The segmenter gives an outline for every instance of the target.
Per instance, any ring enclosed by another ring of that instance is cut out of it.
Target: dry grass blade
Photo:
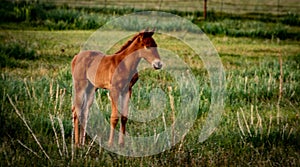
[[[293,128],[291,128],[287,137],[287,139],[289,139],[293,131]]]
[[[52,102],[53,98],[53,78],[50,83],[49,90],[50,99]]]
[[[34,86],[31,87],[32,91],[32,97],[36,100],[37,100],[36,93],[35,95],[35,90]],[[31,76],[31,82],[33,82],[33,78]]]
[[[36,157],[41,158],[38,154],[24,144],[19,140],[17,140],[19,144],[32,153],[36,156]]]
[[[86,158],[90,151],[97,137],[97,135],[95,135],[91,143],[90,144],[88,149],[85,155],[85,159]]]
[[[241,123],[239,115],[239,112],[237,112],[237,116],[238,122],[239,127],[242,134],[241,139],[243,135],[244,137],[245,135],[242,125],[241,124]]]
[[[60,147],[58,138],[55,127],[54,126],[54,122],[53,117],[50,113],[49,115],[50,119],[53,131],[54,131],[54,133],[56,141],[60,156],[62,156],[62,153]]]
[[[252,135],[248,124],[243,110],[244,109],[240,108],[243,118],[245,125],[247,129],[248,133],[250,136],[251,138],[252,136]]]
[[[181,151],[183,146],[183,144],[185,137],[186,136],[188,132],[185,132],[182,137],[181,140],[179,147],[179,149],[177,150]]]
[[[28,86],[26,78],[24,80],[25,87],[27,92],[30,99],[32,99],[32,97]]]
[[[174,129],[175,123],[175,110],[174,101],[174,97],[172,95],[172,87],[170,87],[172,86],[168,87],[169,92],[170,104],[172,112],[172,118],[171,116],[172,122],[172,145],[175,145],[175,133],[174,135],[175,131]]]
[[[60,118],[57,117],[57,119],[59,123],[61,131],[62,138],[63,142],[63,150],[64,154],[68,157],[68,152],[65,140],[65,136],[64,127],[62,122]]]
[[[263,131],[262,119],[258,112],[257,107],[256,105],[256,110],[257,120],[256,129],[259,129],[260,133],[260,139],[262,139]]]
[[[60,89],[60,95],[59,106],[58,111],[61,112],[62,106],[64,100],[65,92],[66,94],[66,89],[64,88],[65,89]]]
[[[24,123],[27,128],[31,134],[38,145],[48,160],[51,161],[50,157],[48,155],[45,151],[40,143],[31,129],[27,123],[25,119],[20,113],[19,111],[14,104],[11,99],[9,95],[7,93],[7,96],[10,102],[18,116],[19,116]]]
[[[54,110],[57,115],[57,107],[58,103],[59,89],[59,85],[58,83],[56,89],[57,87],[56,91],[55,102]]]

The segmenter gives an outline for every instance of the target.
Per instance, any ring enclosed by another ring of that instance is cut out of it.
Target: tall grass
[[[283,113],[280,118],[280,123],[276,124],[276,106],[277,94],[275,90],[278,86],[277,78],[270,75],[267,79],[264,75],[258,75],[267,69],[263,65],[262,69],[250,68],[253,74],[244,76],[240,74],[233,78],[231,73],[227,74],[229,98],[226,104],[231,107],[226,109],[225,115],[220,127],[215,132],[206,142],[199,144],[196,139],[201,129],[201,124],[206,119],[205,112],[200,114],[191,131],[182,138],[181,142],[170,150],[154,156],[139,158],[127,158],[110,153],[104,150],[95,142],[95,138],[89,138],[90,143],[87,147],[76,150],[72,164],[85,164],[94,165],[98,164],[109,165],[117,164],[136,165],[141,163],[149,165],[177,165],[190,162],[194,167],[198,164],[224,165],[229,164],[242,164],[246,161],[254,165],[258,165],[278,163],[295,165],[297,161],[295,156],[298,148],[299,132],[298,124],[299,120],[295,118],[296,113],[290,112],[291,108],[282,104]],[[19,81],[8,76],[2,75],[1,82],[1,93],[9,95],[1,100],[2,108],[1,116],[5,121],[1,131],[3,136],[2,141],[11,147],[2,148],[6,153],[3,158],[9,161],[0,161],[5,164],[9,163],[13,165],[21,163],[30,164],[38,162],[40,164],[65,165],[69,164],[71,156],[71,114],[70,110],[71,102],[70,87],[64,87],[62,81],[49,78],[43,78],[37,81],[28,79]],[[284,87],[285,92],[282,100],[295,104],[300,99],[293,100],[288,92],[296,91],[291,87],[299,87],[297,75],[290,78],[285,77],[285,83],[296,83]],[[141,107],[147,107],[147,105],[137,101],[143,95],[138,92],[143,90],[138,89],[133,100]],[[14,114],[14,110],[20,112],[27,123],[25,124]],[[136,125],[129,122],[129,131],[132,136]],[[27,150],[31,150],[28,154],[37,155],[29,158],[23,157]],[[209,103],[205,102],[199,109],[208,108]],[[61,80],[71,81],[67,73]],[[12,155],[12,147],[16,147],[19,152]],[[101,102],[103,106],[110,104],[108,100]],[[144,126],[138,126],[139,132],[150,130],[148,129],[139,129]],[[202,94],[202,99],[206,99],[210,94]],[[269,157],[273,160],[267,163],[263,160]],[[284,155],[283,147],[290,150]],[[47,154],[51,160],[44,158],[43,154]],[[30,138],[30,133],[34,134],[36,139]],[[101,96],[106,99],[105,91]],[[283,157],[278,160],[279,153]],[[233,152],[239,150],[239,155]],[[206,85],[202,81],[199,85]],[[40,142],[40,147],[35,140]],[[259,84],[261,88],[254,86]],[[232,154],[228,158],[226,154]],[[274,149],[280,153],[273,152]],[[270,154],[265,155],[264,151]],[[178,98],[178,94],[173,97]],[[28,127],[33,130],[28,131]],[[254,154],[251,159],[250,154]],[[241,159],[236,161],[237,157]]]
[[[208,139],[202,143],[198,141],[201,130],[206,120],[210,105],[211,88],[206,71],[199,58],[175,39],[170,38],[167,43],[160,42],[167,39],[159,35],[155,35],[158,44],[168,49],[176,50],[179,56],[189,64],[200,86],[199,92],[200,98],[198,115],[190,131],[182,135],[178,143],[170,149],[156,155],[139,158],[121,156],[103,149],[94,136],[88,137],[86,147],[72,150],[72,127],[71,112],[72,82],[69,61],[79,47],[74,41],[84,41],[91,32],[74,31],[70,32],[60,31],[13,31],[12,35],[15,42],[10,45],[2,45],[8,50],[19,51],[15,45],[21,46],[20,53],[24,54],[32,48],[34,53],[39,55],[32,60],[28,60],[25,55],[20,59],[16,59],[17,63],[24,61],[30,62],[27,68],[16,68],[12,66],[1,67],[0,86],[1,97],[0,102],[0,116],[1,120],[0,135],[0,162],[1,166],[16,166],[20,164],[30,165],[75,166],[111,166],[115,165],[138,166],[180,166],[184,165],[195,166],[227,166],[231,165],[240,166],[252,165],[257,166],[271,166],[277,164],[291,166],[299,164],[299,111],[300,91],[299,58],[297,41],[282,41],[275,43],[268,40],[260,40],[248,38],[213,37],[216,48],[220,50],[221,59],[226,71],[227,89],[226,107],[219,126],[214,131]],[[151,104],[150,92],[153,86],[159,86],[166,94],[166,111],[158,119],[144,124],[133,121],[128,121],[128,134],[142,136],[156,135],[167,127],[171,127],[179,104],[180,94],[175,84],[170,91],[169,82],[173,79],[168,75],[162,72],[153,72],[149,70],[140,75],[140,80],[134,87],[132,102],[138,109],[147,109]],[[97,95],[100,111],[108,122],[110,114],[110,103],[108,99],[106,90],[98,90]],[[31,74],[36,71],[35,64],[45,64],[55,68],[53,70],[47,69],[46,73]],[[280,83],[278,79],[282,76],[282,96],[279,104],[280,110],[279,117],[277,110],[279,89]],[[280,63],[278,59],[278,50],[282,50],[282,74],[280,70]],[[31,41],[39,41],[39,46],[33,47]],[[61,45],[66,49],[62,54]],[[18,116],[16,109],[20,114],[23,119]],[[5,41],[9,38],[2,35]],[[29,72],[30,67],[35,71]],[[158,127],[155,132],[153,127]],[[104,142],[108,139],[100,139]],[[44,155],[48,155],[49,159]]]

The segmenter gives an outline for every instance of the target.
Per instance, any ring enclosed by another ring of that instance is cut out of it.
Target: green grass
[[[288,166],[295,166],[300,163],[299,157],[300,147],[299,142],[300,130],[299,126],[300,78],[299,70],[300,68],[299,41],[290,40],[268,39],[238,38],[226,36],[209,36],[218,51],[225,69],[227,82],[225,108],[220,124],[209,138],[202,143],[197,141],[209,110],[211,89],[206,71],[200,59],[177,40],[159,35],[154,36],[159,46],[173,51],[179,55],[191,68],[200,85],[200,99],[198,116],[191,130],[171,149],[156,155],[139,158],[121,156],[110,152],[102,148],[96,143],[89,145],[92,139],[88,137],[87,146],[77,150],[71,163],[71,135],[72,131],[71,112],[72,81],[70,71],[70,62],[73,56],[79,52],[81,45],[94,31],[34,31],[0,30],[2,53],[7,59],[1,68],[0,85],[1,98],[0,159],[1,166],[27,164],[25,165],[80,166],[172,166],[180,166],[184,165],[195,166],[245,166],[249,165],[254,166],[262,165],[269,166],[277,165]],[[151,73],[146,72],[134,88],[133,98],[134,104],[142,108],[147,108],[149,96],[140,92],[149,92],[149,87],[156,83],[156,76],[161,78],[159,84],[163,87],[169,77],[162,73]],[[130,134],[145,136],[154,134],[151,126],[156,125],[163,130],[163,123],[160,119],[142,124],[129,121],[127,127]],[[51,161],[46,158],[43,152],[24,123],[18,116],[8,98],[9,96],[17,109],[25,119]],[[97,97],[101,102],[100,109],[109,120],[109,114],[106,110],[106,106],[109,106],[106,91],[98,91]],[[283,64],[283,92],[278,111],[279,78],[280,74],[279,55],[281,53]],[[171,125],[171,113],[166,113],[166,124]],[[173,95],[175,101],[180,97],[174,90]],[[50,113],[55,119],[51,122]],[[20,53],[19,57],[11,53]],[[166,98],[168,106],[170,99]],[[58,124],[60,119],[63,124]],[[62,149],[65,143],[66,149]]]

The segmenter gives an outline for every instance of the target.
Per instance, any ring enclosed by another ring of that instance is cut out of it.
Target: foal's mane
[[[137,34],[131,39],[126,42],[120,49],[120,50],[115,53],[116,54],[121,52],[125,49],[132,44],[132,42],[142,33],[139,33]]]

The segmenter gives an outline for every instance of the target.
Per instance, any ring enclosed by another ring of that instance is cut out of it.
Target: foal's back
[[[73,58],[72,63],[72,72],[73,80],[78,80],[76,81],[83,80],[89,80],[93,85],[97,87],[95,84],[95,78],[97,70],[98,69],[101,62],[104,57],[104,54],[100,52],[96,51],[82,51]]]

